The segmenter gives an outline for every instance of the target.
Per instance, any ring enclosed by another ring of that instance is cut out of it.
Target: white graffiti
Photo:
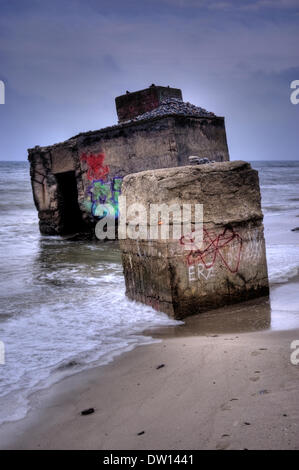
[[[213,272],[214,268],[206,269],[206,268],[203,264],[199,263],[198,264],[189,266],[188,268],[189,276],[189,282],[193,282],[199,280],[200,280],[201,277],[205,279],[206,280],[210,279],[209,278],[214,276]]]
[[[264,245],[262,240],[257,238],[258,237],[253,237],[247,241],[243,244],[243,248],[242,257],[245,260],[257,261],[258,260],[262,257],[264,250]]]

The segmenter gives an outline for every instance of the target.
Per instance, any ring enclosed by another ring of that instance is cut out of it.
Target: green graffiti
[[[84,202],[84,205],[87,210],[92,213],[92,215],[96,217],[101,218],[109,215],[118,218],[119,212],[118,203],[118,199],[121,192],[122,178],[120,177],[115,177],[110,181],[105,182],[102,180],[94,180],[88,188],[87,193],[87,198]]]

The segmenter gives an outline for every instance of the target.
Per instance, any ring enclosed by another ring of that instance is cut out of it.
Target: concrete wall
[[[179,165],[189,165],[188,157],[191,155],[196,155],[202,158],[206,157],[210,160],[213,160],[218,162],[225,161],[229,161],[229,156],[225,129],[224,118],[218,117],[210,119],[204,118],[188,118],[187,121],[185,117],[179,116],[174,117],[174,133]]]

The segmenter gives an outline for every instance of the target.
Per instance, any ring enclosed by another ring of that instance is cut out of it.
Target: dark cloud
[[[114,98],[128,89],[132,91],[146,87],[152,83],[182,87],[185,100],[204,107],[226,117],[231,158],[257,159],[286,158],[281,151],[287,149],[288,159],[298,158],[298,134],[294,130],[299,111],[299,106],[290,105],[290,81],[299,79],[298,34],[299,10],[297,1],[287,0],[225,1],[165,0],[142,2],[136,0],[122,1],[111,0],[29,1],[0,1],[0,78],[6,82],[6,104],[0,106],[1,133],[0,159],[25,159],[28,146],[51,144],[84,130],[96,129],[116,122]]]

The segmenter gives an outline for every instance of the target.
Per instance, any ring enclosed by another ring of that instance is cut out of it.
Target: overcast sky
[[[64,140],[79,132],[98,129],[117,122],[114,98],[127,90],[134,91],[145,88],[152,84],[179,87],[183,93],[183,99],[225,117],[228,141],[231,159],[258,160],[299,159],[298,136],[299,106],[290,103],[290,82],[299,78],[299,0],[50,0],[0,0],[0,78],[6,85],[6,103],[0,106],[0,160],[26,160],[28,147],[48,145]]]

